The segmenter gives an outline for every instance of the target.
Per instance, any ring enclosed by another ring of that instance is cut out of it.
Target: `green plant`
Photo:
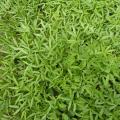
[[[69,1],[61,0],[1,0],[0,3],[0,120],[119,120],[120,118],[120,47],[120,0],[67,0]]]

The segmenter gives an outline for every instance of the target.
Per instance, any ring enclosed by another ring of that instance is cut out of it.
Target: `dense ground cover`
[[[120,1],[118,0],[0,0],[0,120],[120,120]]]

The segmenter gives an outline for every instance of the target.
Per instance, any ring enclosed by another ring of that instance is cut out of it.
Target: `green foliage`
[[[120,120],[120,46],[120,0],[44,0],[0,0],[0,120]]]

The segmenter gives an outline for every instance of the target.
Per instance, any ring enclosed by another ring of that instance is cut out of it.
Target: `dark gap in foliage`
[[[57,97],[60,93],[59,92],[56,88],[52,87],[53,88],[49,88],[48,91],[49,92],[51,96]]]
[[[100,90],[101,89],[99,84],[97,84],[96,87],[97,90]]]
[[[120,82],[120,79],[116,78],[115,80],[116,82]]]
[[[68,70],[67,69],[63,69],[63,76],[66,76],[68,74]]]
[[[44,5],[43,4],[39,4],[38,7],[38,11],[41,11],[39,12],[44,13]]]
[[[54,88],[52,89],[53,93],[53,96],[56,97],[60,94],[58,90]]]
[[[88,46],[88,43],[85,43],[86,46]]]
[[[111,16],[115,13],[111,11],[110,13],[109,11],[109,16]]]
[[[40,11],[43,15],[44,14],[45,8],[45,4],[46,2],[47,1],[43,0],[38,4],[37,8],[39,13]]]
[[[62,116],[63,112],[59,110],[57,110],[56,114],[57,112],[57,115],[58,119],[59,117],[59,120],[62,120]]]
[[[110,87],[113,89],[114,88],[113,83],[110,79],[109,81]]]
[[[95,33],[91,33],[87,34],[89,33],[84,33],[81,38],[85,40],[84,41],[83,44],[87,46],[88,46],[92,38],[93,41],[94,40],[98,39],[99,35]]]
[[[109,24],[109,20],[105,20],[104,23],[104,25]]]
[[[81,64],[81,60],[77,60],[76,63],[77,67],[78,66]]]
[[[119,94],[120,93],[118,89],[117,91],[117,89],[113,83],[112,80],[109,80],[110,87],[117,93],[115,94]]]
[[[16,64],[16,65],[20,63],[20,59],[19,58],[15,58],[14,60],[14,64]]]
[[[77,98],[77,92],[75,92],[73,98],[75,100],[77,100],[78,96]]]
[[[81,118],[72,111],[73,110],[63,109],[59,109],[57,110],[58,112],[58,117],[61,118],[62,118],[62,114],[66,114],[70,119],[77,118],[75,119],[79,119]],[[65,104],[68,106],[66,103]]]
[[[86,11],[90,14],[93,14],[94,12],[95,11],[90,9]]]
[[[45,86],[45,90],[48,90],[50,85],[50,81],[45,81],[44,86]]]
[[[47,81],[45,84],[45,92],[51,96],[57,97],[60,93],[60,90],[57,89],[59,88],[53,87],[50,88],[50,82]],[[52,98],[48,97],[49,100]]]
[[[43,93],[40,93],[40,95],[43,99],[44,97]]]
[[[78,120],[80,119],[80,117],[76,115],[75,115],[72,117]]]
[[[56,64],[56,68],[59,68],[61,66],[58,64]]]
[[[86,95],[81,94],[83,95],[81,95],[86,101],[92,99],[90,96]]]
[[[120,94],[120,92],[116,87],[115,90],[116,94]]]
[[[20,36],[20,32],[16,31],[15,32],[16,37]]]
[[[35,71],[39,71],[40,69],[40,67],[34,67],[33,70]]]
[[[21,90],[17,93],[23,93],[24,96],[26,94],[30,92],[26,90]]]

